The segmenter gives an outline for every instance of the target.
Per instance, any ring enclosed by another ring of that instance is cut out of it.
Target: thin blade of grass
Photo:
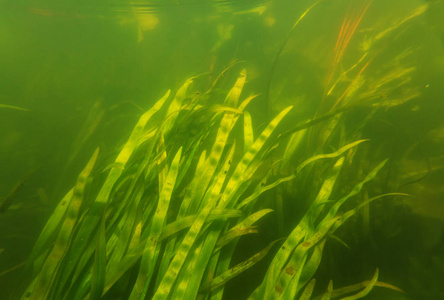
[[[341,299],[343,300],[354,300],[362,298],[369,294],[375,285],[375,284],[377,281],[379,273],[379,269],[376,269],[375,273],[373,277],[363,290],[358,293],[354,295],[348,296]]]
[[[337,213],[339,209],[345,201],[359,193],[365,184],[373,179],[377,174],[382,167],[386,164],[387,160],[384,160],[384,161],[377,165],[365,178],[365,179],[360,182],[354,186],[354,187],[348,194],[337,201],[335,203],[331,208],[328,213],[320,223],[319,222],[318,228],[322,227],[332,219]]]
[[[323,300],[330,300],[332,296],[333,286],[333,282],[334,281],[330,280],[328,285],[327,290],[325,293],[323,293],[320,299]]]
[[[126,217],[122,217],[123,224],[120,226],[116,238],[116,245],[113,247],[108,260],[108,266],[116,266],[123,257],[127,249],[131,249],[134,245],[134,239],[138,239],[135,235],[140,235],[141,229],[137,226],[141,227],[140,217],[138,217],[138,213],[139,205],[140,200],[144,191],[141,187],[136,193],[135,197],[130,203]],[[107,248],[111,248],[108,241]],[[111,272],[108,269],[107,272]]]
[[[246,69],[242,69],[238,78],[232,89],[229,92],[224,102],[227,105],[234,108],[238,106],[238,100],[243,89],[246,80],[246,76],[247,74]]]
[[[301,287],[311,280],[319,266],[322,258],[323,250],[325,243],[327,239],[323,239],[321,242],[316,245],[313,251],[313,252],[305,265],[303,270],[299,281]]]
[[[177,218],[179,219],[185,217],[188,213],[189,212],[192,201],[194,198],[194,194],[199,185],[199,180],[194,180],[189,184],[189,188],[186,195],[183,200],[181,204]],[[207,157],[206,154],[206,150],[203,150],[199,158],[196,168],[195,172],[198,174],[203,174],[203,173],[205,169]]]
[[[46,299],[53,288],[55,283],[57,274],[62,260],[72,240],[72,232],[77,222],[79,210],[83,200],[85,187],[89,176],[95,164],[99,151],[99,149],[97,148],[86,166],[80,174],[77,180],[76,186],[74,187],[72,199],[64,218],[54,246],[49,255],[45,261],[39,274],[37,275],[34,288],[30,291],[27,291],[25,294],[29,295],[28,299]]]
[[[4,104],[0,104],[0,108],[12,109],[15,110],[26,111],[30,111],[32,110],[16,106],[8,105]]]
[[[261,183],[257,186],[254,192],[240,203],[238,204],[237,208],[240,209],[249,204],[257,198],[263,193],[269,190],[274,188],[280,184],[289,181],[293,180],[297,176],[295,175],[292,175],[279,179],[272,183],[268,185],[264,185]]]
[[[253,143],[254,139],[254,135],[252,125],[251,115],[246,111],[243,113],[244,121],[244,153],[250,148]]]
[[[175,123],[178,116],[177,110],[178,112],[181,108],[183,101],[186,97],[188,88],[190,86],[194,79],[194,77],[189,77],[184,83],[178,90],[171,104],[168,109],[167,114],[167,116],[171,115],[171,116],[166,122],[164,126],[164,130],[165,134],[168,134]]]
[[[49,219],[38,238],[34,246],[28,261],[27,265],[32,263],[32,266],[34,274],[32,275],[36,276],[41,269],[43,262],[42,260],[40,265],[39,263],[38,256],[42,256],[44,254],[54,241],[61,226],[60,225],[63,221],[66,211],[71,203],[74,189],[71,189],[61,200],[49,218]]]
[[[330,158],[334,158],[339,156],[341,155],[348,150],[354,147],[363,142],[367,141],[369,140],[359,140],[345,146],[341,148],[337,151],[333,153],[329,154],[324,154],[316,155],[306,160],[298,166],[297,171],[299,174],[301,170],[307,165],[311,163],[320,159]]]
[[[89,299],[93,300],[101,298],[104,287],[105,281],[106,259],[106,248],[105,225],[105,220],[106,219],[102,218],[99,228],[96,244],[95,256],[94,261],[91,280],[91,294]]]
[[[272,242],[266,247],[245,261],[238,264],[217,277],[211,282],[209,287],[207,286],[202,286],[201,292],[212,292],[228,282],[228,281],[237,276],[254,265],[263,258],[264,258],[274,244],[280,240],[277,240]]]
[[[182,150],[180,147],[174,158],[167,176],[166,181],[160,194],[158,203],[155,214],[153,218],[150,233],[146,247],[146,251],[142,259],[141,265],[139,270],[139,274],[137,278],[129,299],[144,299],[148,289],[157,259],[159,248],[158,242],[163,228],[166,222],[166,217],[176,179],[177,177]]]
[[[301,295],[298,300],[310,300],[315,286],[316,280],[313,278],[305,287]]]
[[[333,290],[332,296],[333,298],[337,298],[346,294],[354,292],[363,288],[364,288],[370,284],[371,284],[371,280],[367,280],[362,282]],[[393,285],[378,281],[374,282],[374,286],[382,287],[394,290],[401,293],[405,293],[403,290]]]
[[[164,240],[180,231],[190,227],[193,223],[197,216],[198,215],[191,215],[175,221],[167,225],[162,232],[161,237],[160,235],[160,240]],[[237,218],[242,216],[243,212],[239,210],[235,209],[222,209],[224,210],[217,209],[213,209],[208,217],[208,221],[212,221],[222,219]]]
[[[264,209],[250,215],[233,227],[228,231],[220,237],[216,245],[216,248],[220,248],[229,243],[233,239],[245,234],[256,232],[255,227],[252,227],[253,224],[269,213],[274,210],[268,209]]]

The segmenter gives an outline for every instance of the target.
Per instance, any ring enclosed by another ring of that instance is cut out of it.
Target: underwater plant
[[[26,109],[21,107],[9,105],[4,104],[0,104],[0,108],[9,109],[18,110],[25,111],[29,111],[29,109]]]
[[[297,132],[334,117],[339,112],[327,114],[286,131],[280,124],[293,107],[287,107],[277,114],[259,134],[255,134],[251,114],[245,109],[257,95],[244,96],[242,93],[248,72],[243,68],[230,90],[224,95],[218,89],[220,75],[204,93],[191,92],[191,85],[198,82],[202,75],[188,78],[172,98],[169,91],[142,115],[115,160],[98,173],[100,157],[98,147],[80,174],[74,187],[61,199],[42,231],[26,264],[22,282],[28,282],[27,286],[19,287],[24,299],[222,299],[225,284],[264,258],[276,245],[280,245],[269,265],[262,282],[251,295],[250,299],[310,299],[315,285],[314,275],[321,261],[323,248],[327,240],[346,220],[355,215],[360,208],[381,197],[399,195],[395,193],[374,196],[350,209],[340,210],[344,203],[361,192],[365,185],[375,177],[386,161],[380,162],[347,192],[341,196],[334,193],[342,167],[363,140],[346,143],[334,151],[322,154],[316,153],[293,167],[287,166],[291,174],[283,175],[278,170],[279,160],[264,172],[260,170],[278,153],[288,147],[290,133]],[[242,236],[260,231],[254,224],[271,213],[273,209],[263,207],[261,195],[286,183],[290,184],[309,167],[319,163],[328,170],[320,180],[317,194],[300,220],[287,236],[273,241],[243,262],[233,265],[232,260],[239,240]],[[356,299],[366,295],[376,285],[397,289],[378,280],[378,269],[371,280],[345,288],[334,290],[331,281],[322,299],[328,299],[349,294],[348,299]]]
[[[442,1],[280,1],[145,1],[79,6],[75,3],[19,5],[20,14],[10,13],[8,6],[1,23],[9,32],[5,45],[12,59],[4,91],[9,104],[0,104],[3,119],[0,213],[2,233],[0,246],[2,297],[12,299],[334,299],[379,298],[380,292],[407,298],[442,299],[443,247],[442,222],[443,135],[440,77],[443,73],[442,39],[432,37],[439,29],[428,23],[427,16],[433,14],[441,20],[437,7]],[[18,58],[16,37],[31,42],[26,60]],[[145,96],[164,91],[164,97]],[[11,282],[19,282],[11,296]],[[37,169],[36,177],[25,171]],[[85,27],[96,29],[86,35]],[[24,26],[17,26],[17,14]]]

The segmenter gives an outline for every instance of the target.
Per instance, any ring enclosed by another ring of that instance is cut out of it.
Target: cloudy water
[[[191,0],[101,1],[0,0],[0,299],[342,299],[444,299],[444,85],[444,2],[440,0],[317,0]]]

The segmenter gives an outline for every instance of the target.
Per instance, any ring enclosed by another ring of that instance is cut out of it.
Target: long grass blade
[[[106,248],[105,225],[105,221],[103,217],[100,223],[98,235],[96,243],[96,246],[94,262],[92,273],[91,284],[91,294],[90,299],[92,300],[101,298],[103,292],[105,281],[106,257]]]
[[[164,126],[164,130],[165,134],[168,134],[175,123],[178,116],[178,112],[180,111],[182,104],[187,95],[187,91],[189,87],[192,83],[194,79],[194,77],[192,77],[187,79],[183,85],[179,88],[173,100],[173,101],[169,107],[167,112],[167,116],[170,116],[167,120]]]
[[[30,291],[27,291],[28,299],[46,299],[53,288],[61,262],[72,240],[72,233],[77,221],[80,207],[83,200],[85,187],[89,176],[95,164],[99,151],[97,148],[93,155],[79,176],[75,187],[74,187],[72,199],[63,221],[54,246],[45,261],[39,274],[37,275],[34,288]]]
[[[305,287],[300,297],[299,296],[299,300],[310,300],[313,292],[316,281],[315,279],[312,279]]]
[[[334,281],[330,280],[328,285],[327,290],[325,293],[323,293],[320,299],[321,300],[330,300],[332,296],[333,288],[333,282]]]
[[[354,300],[362,298],[368,295],[375,285],[375,284],[377,281],[379,273],[379,271],[377,268],[376,271],[373,277],[363,290],[356,294],[342,298],[344,300]]]
[[[12,109],[15,110],[26,111],[30,111],[30,109],[28,109],[16,106],[8,105],[4,104],[0,104],[0,108]]]
[[[157,259],[159,252],[159,247],[158,243],[163,228],[166,222],[166,216],[170,202],[171,197],[175,183],[177,177],[182,150],[180,147],[174,158],[169,172],[166,181],[160,194],[155,214],[153,218],[149,236],[146,247],[145,253],[142,259],[141,265],[139,270],[139,274],[131,294],[130,299],[144,299],[147,292]]]
[[[257,232],[256,228],[252,226],[252,225],[266,215],[274,210],[268,209],[264,209],[250,215],[233,227],[223,235],[219,239],[216,245],[216,248],[220,248],[227,244],[235,238],[245,234],[253,233]]]
[[[277,240],[272,242],[266,247],[245,261],[238,264],[217,277],[211,282],[209,287],[203,286],[201,292],[212,292],[228,282],[230,280],[240,274],[254,265],[264,257],[269,251],[274,244],[280,240]]]
[[[246,111],[243,113],[244,121],[244,153],[250,148],[253,143],[254,139],[254,135],[252,125],[251,115]]]

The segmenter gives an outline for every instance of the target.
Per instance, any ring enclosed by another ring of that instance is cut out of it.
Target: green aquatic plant
[[[28,109],[16,106],[8,105],[4,104],[0,104],[0,108],[11,109],[16,110],[27,111],[31,111]]]
[[[98,148],[94,153],[78,177],[75,185],[60,201],[44,227],[25,266],[23,280],[27,285],[17,289],[24,299],[222,299],[225,285],[271,252],[279,244],[262,282],[251,295],[250,299],[310,299],[315,285],[314,276],[322,257],[323,248],[330,235],[362,207],[375,200],[395,193],[376,196],[345,210],[340,210],[344,203],[361,192],[366,184],[375,178],[386,161],[380,163],[342,196],[333,192],[350,153],[367,140],[348,141],[330,153],[316,153],[293,166],[287,166],[291,173],[284,176],[276,162],[265,172],[260,170],[280,151],[284,153],[292,139],[288,139],[289,135],[335,117],[335,112],[284,130],[281,123],[293,107],[287,107],[277,114],[258,135],[253,128],[252,117],[246,108],[256,95],[246,96],[242,94],[248,72],[243,69],[232,87],[221,102],[214,88],[219,85],[220,75],[205,93],[191,92],[191,86],[201,77],[190,77],[171,98],[169,91],[142,115],[115,160],[106,167],[100,167],[101,161]],[[319,164],[329,171],[320,180],[315,197],[304,215],[288,236],[274,240],[243,262],[233,265],[232,260],[239,240],[242,236],[260,231],[254,224],[274,211],[261,203],[263,194],[286,183],[290,185],[312,166]],[[378,281],[378,269],[370,281],[348,287],[334,290],[331,282],[322,300],[349,294],[348,299],[356,299],[366,295],[376,285],[395,288]],[[194,132],[184,137],[184,132]]]

